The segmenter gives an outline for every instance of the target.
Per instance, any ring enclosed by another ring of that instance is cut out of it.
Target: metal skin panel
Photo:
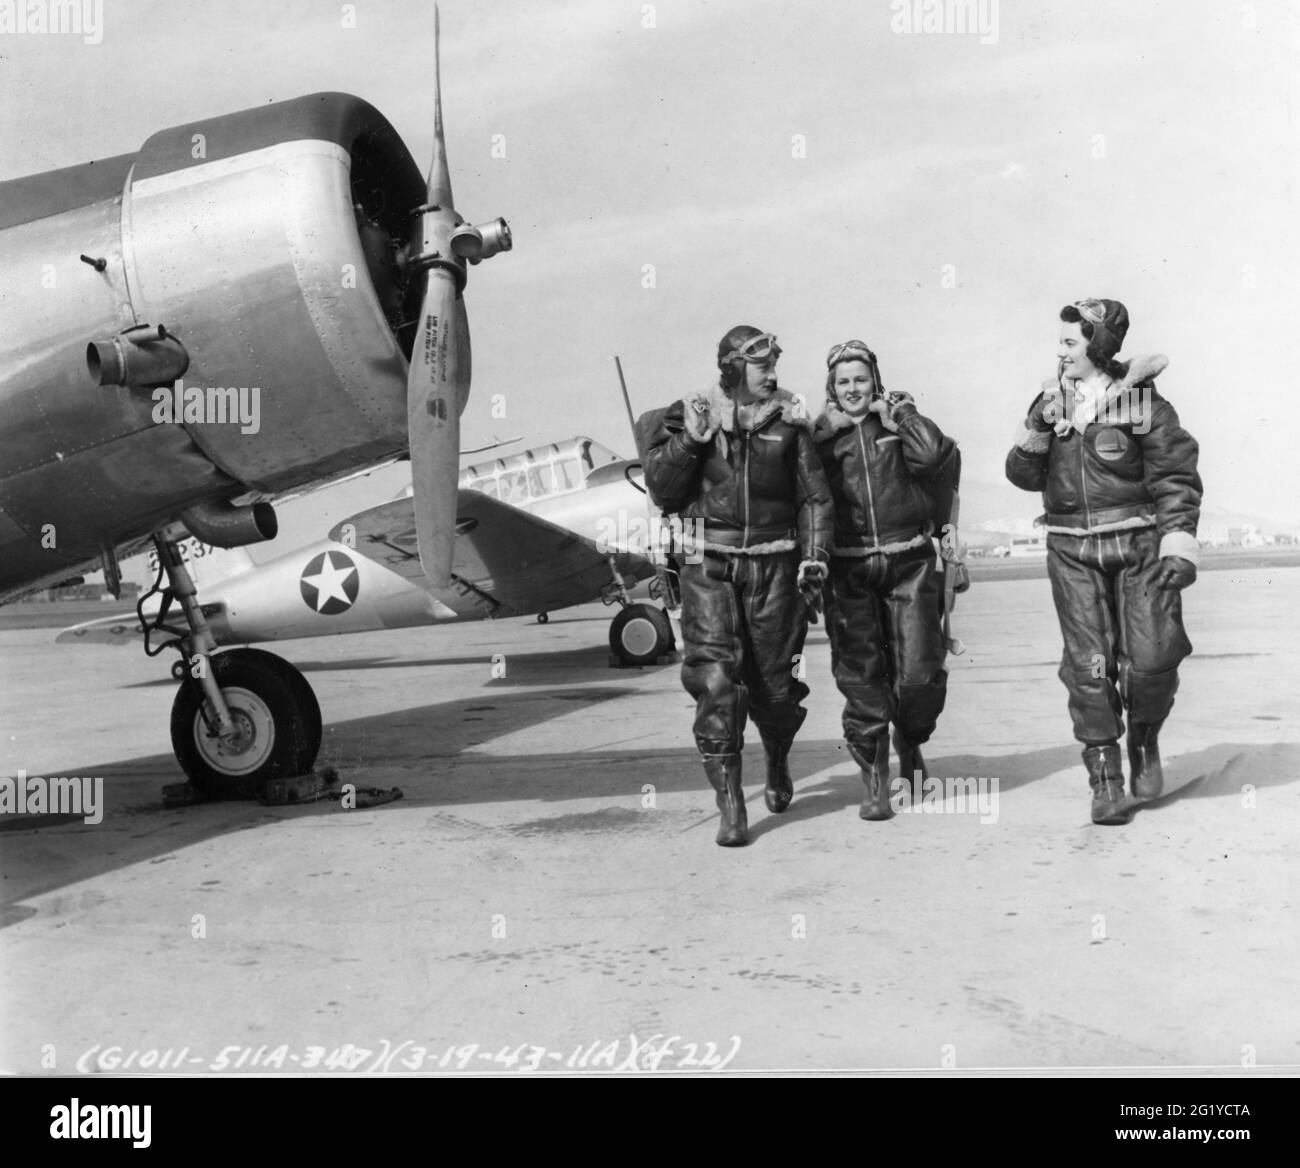
[[[95,387],[85,367],[85,348],[89,336],[109,336],[132,324],[119,245],[120,197],[18,224],[0,233],[0,515],[0,598],[47,578],[60,578],[99,553],[102,539],[114,542],[140,532],[139,518],[158,519],[202,496],[229,491],[233,484],[203,457],[180,428],[154,426],[148,394],[122,387]],[[102,274],[79,260],[81,252],[108,261]]]
[[[135,156],[126,154],[7,181],[0,186],[0,230],[96,203],[116,200],[120,195]]]
[[[273,493],[400,450],[406,445],[406,363],[369,280],[352,210],[348,152],[334,143],[314,140],[286,142],[132,183],[123,211],[125,254],[133,301],[141,320],[164,322],[185,344],[192,358],[184,386],[258,389],[259,426],[255,433],[236,421],[185,422],[193,441],[227,474],[259,490]]]
[[[254,643],[425,625],[459,618],[427,592],[340,543],[324,539],[262,566],[249,575],[212,585],[205,594],[205,603],[220,610],[208,618],[219,645]],[[316,611],[303,597],[300,582],[309,565],[324,551],[345,556],[356,567],[355,600],[345,611],[331,614]]]

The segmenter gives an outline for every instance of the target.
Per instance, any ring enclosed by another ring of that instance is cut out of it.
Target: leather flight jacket
[[[1042,492],[1046,531],[1080,535],[1154,526],[1165,539],[1161,554],[1178,554],[1195,562],[1195,533],[1199,519],[1203,486],[1197,469],[1198,443],[1181,425],[1175,409],[1155,390],[1151,376],[1136,382],[1129,378],[1114,384],[1098,409],[1098,418],[1082,427],[1058,424],[1053,431],[1035,431],[1023,425],[1006,460],[1006,478],[1022,489]],[[1131,365],[1145,369],[1164,369],[1164,358],[1138,358]],[[1031,404],[1031,412],[1043,397],[1041,393]],[[1044,382],[1045,392],[1057,382]]]
[[[835,507],[834,554],[844,556],[894,552],[924,544],[932,529],[935,500],[927,485],[953,450],[953,444],[936,425],[908,403],[892,411],[897,432],[891,432],[874,412],[856,422],[833,402],[828,402],[816,425],[817,451],[825,468]]]
[[[644,465],[646,486],[654,502],[666,512],[680,515],[684,520],[704,519],[704,550],[728,554],[763,554],[798,550],[803,560],[827,559],[832,522],[832,505],[826,479],[812,440],[812,422],[801,400],[781,389],[756,407],[749,430],[736,425],[733,401],[717,388],[642,416],[637,422],[638,442]],[[699,409],[718,430],[707,443],[699,443],[685,428],[685,409]]]

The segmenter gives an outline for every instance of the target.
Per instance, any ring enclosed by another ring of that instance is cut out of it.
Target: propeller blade
[[[423,281],[419,323],[407,375],[408,429],[412,469],[414,513],[421,564],[434,590],[451,588],[460,456],[460,418],[470,391],[471,358],[468,322],[462,292],[465,265],[455,258],[450,244],[451,234],[462,222],[453,205],[442,117],[440,82],[439,15],[435,5],[435,116],[432,160],[427,179],[427,201],[417,222],[415,241],[420,248],[415,263]]]
[[[408,374],[408,421],[415,520],[421,564],[433,588],[449,588],[455,535],[460,453],[460,414],[470,388],[471,357],[466,309],[451,272],[433,268],[428,274],[417,335]]]
[[[451,207],[453,199],[443,126],[440,81],[440,24],[439,9],[435,4],[435,86],[434,139],[431,163],[426,182],[428,203]]]

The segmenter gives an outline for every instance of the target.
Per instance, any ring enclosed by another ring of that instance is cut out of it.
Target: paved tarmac
[[[305,670],[327,723],[321,760],[357,786],[401,787],[403,800],[370,809],[221,802],[163,810],[160,788],[181,778],[168,744],[169,662],[130,649],[54,644],[50,628],[0,630],[0,775],[103,776],[106,810],[98,826],[73,818],[0,816],[4,927],[0,934],[0,1069],[20,1073],[81,1070],[586,1072],[657,1064],[660,1070],[1290,1067],[1300,1065],[1297,743],[1296,641],[1300,570],[1272,567],[1206,572],[1184,598],[1194,654],[1163,740],[1172,793],[1120,829],[1090,825],[1086,780],[1055,673],[1061,645],[1045,579],[988,582],[960,600],[955,625],[968,650],[952,660],[949,704],[927,754],[935,776],[997,779],[995,803],[959,812],[955,800],[874,824],[859,821],[860,782],[839,738],[839,708],[821,628],[809,638],[810,715],[792,756],[797,799],[784,817],[764,810],[758,738],[746,750],[753,846],[735,851],[714,846],[716,814],[690,739],[691,709],[674,665],[627,671],[608,667],[607,611],[596,606],[553,615],[546,627],[520,620],[283,643],[275,649]],[[505,677],[492,677],[492,655],[504,653]]]

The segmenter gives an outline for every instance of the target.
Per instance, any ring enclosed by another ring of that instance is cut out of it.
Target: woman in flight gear
[[[740,758],[746,719],[752,717],[764,745],[767,765],[766,804],[774,814],[785,811],[794,795],[787,754],[806,713],[800,703],[809,694],[799,667],[807,626],[807,609],[801,591],[816,592],[824,578],[832,510],[825,478],[812,443],[811,420],[801,400],[778,388],[774,368],[781,351],[774,337],[751,326],[737,326],[724,335],[718,347],[719,385],[643,416],[637,424],[647,487],[657,505],[704,530],[701,554],[682,568],[683,685],[696,701],[694,735],[722,817],[717,844],[739,847],[749,843]]]
[[[866,820],[891,818],[889,729],[892,722],[902,778],[914,783],[927,774],[919,747],[932,735],[947,696],[942,586],[932,546],[935,481],[958,456],[955,444],[918,411],[910,394],[884,391],[875,355],[862,341],[847,341],[828,352],[827,402],[816,426],[817,449],[827,473],[836,512],[826,615],[834,676],[845,701],[843,725],[848,748],[861,769],[866,792],[859,814]]]
[[[1169,363],[1163,355],[1116,361],[1129,326],[1127,310],[1119,301],[1088,299],[1061,309],[1057,377],[1045,381],[1006,459],[1006,477],[1021,489],[1043,492],[1049,576],[1065,645],[1059,674],[1069,693],[1069,708],[1090,780],[1094,824],[1126,823],[1135,805],[1126,799],[1118,738],[1125,728],[1120,713],[1127,709],[1132,792],[1137,802],[1159,797],[1164,784],[1156,736],[1172,707],[1178,683],[1177,665],[1192,651],[1182,623],[1180,590],[1195,581],[1198,546],[1196,535],[1202,493],[1196,440],[1182,428],[1174,408],[1154,389],[1154,379]]]

